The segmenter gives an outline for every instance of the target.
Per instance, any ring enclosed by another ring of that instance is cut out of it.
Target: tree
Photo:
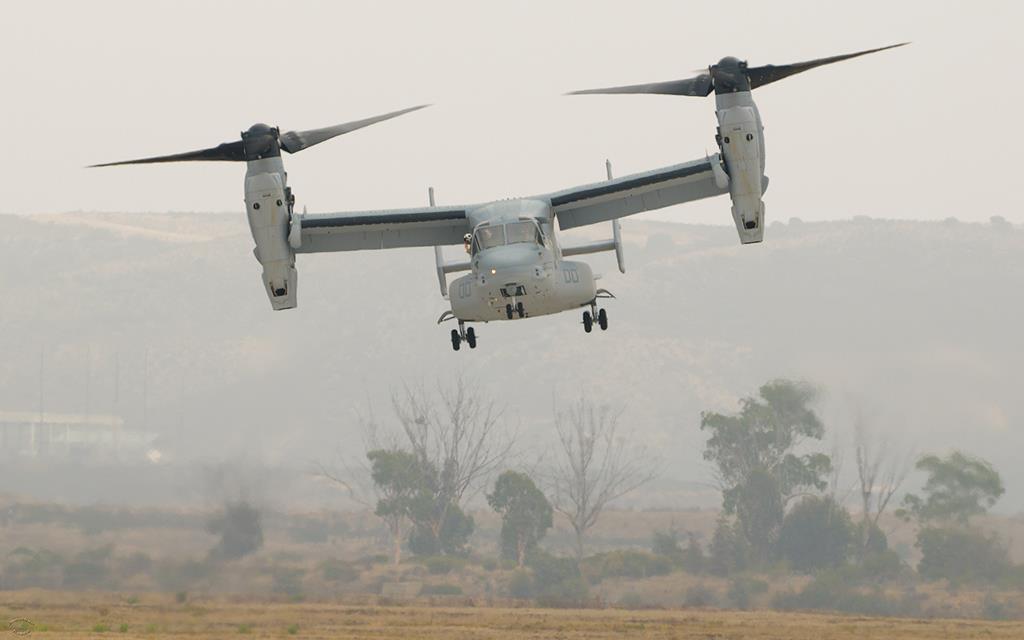
[[[991,582],[1003,575],[1011,564],[1007,549],[995,535],[987,535],[976,530],[952,527],[926,527],[918,533],[917,545],[923,554],[917,570],[925,579],[947,579],[954,584]]]
[[[405,521],[411,518],[419,502],[423,501],[425,497],[423,493],[429,489],[429,484],[436,473],[412,454],[406,451],[378,449],[367,452],[367,457],[371,464],[371,477],[379,493],[374,513],[385,521],[392,539],[392,562],[397,566],[401,560],[402,528]]]
[[[500,411],[494,403],[459,379],[452,388],[441,387],[438,391],[439,403],[423,391],[405,387],[402,393],[393,396],[392,405],[401,428],[398,436],[424,467],[437,471],[433,480],[428,485],[430,496],[422,496],[412,514],[419,538],[433,539],[441,550],[454,547],[443,544],[442,529],[447,526],[449,531],[464,531],[467,525],[472,531],[472,519],[461,512],[460,505],[482,487],[486,480],[506,459],[514,446],[514,438],[504,427]],[[456,520],[448,518],[448,511],[453,508],[460,509]],[[429,548],[431,544],[425,544],[420,548]]]
[[[211,552],[211,556],[220,559],[237,559],[254,552],[262,546],[263,538],[260,512],[244,500],[226,503],[222,513],[210,520],[207,524],[207,530],[213,534],[220,535],[221,539]]]
[[[917,463],[916,468],[927,473],[928,477],[923,489],[924,498],[909,493],[904,499],[902,515],[914,517],[923,525],[930,522],[953,523],[966,526],[972,516],[983,514],[994,505],[1005,491],[1000,475],[987,461],[955,451],[945,458],[934,455],[923,456]]]
[[[808,496],[801,500],[786,516],[781,529],[778,546],[781,557],[787,560],[793,569],[807,573],[820,569],[840,566],[846,562],[854,537],[853,525],[847,511],[832,498]]]
[[[765,470],[754,470],[736,494],[735,511],[739,530],[750,545],[754,560],[764,563],[769,559],[775,541],[782,525],[785,511],[783,498],[776,478]]]
[[[555,509],[567,517],[575,533],[575,553],[577,562],[582,561],[584,537],[610,502],[625,495],[653,479],[657,465],[643,449],[631,447],[619,434],[619,420],[621,413],[606,406],[597,407],[583,397],[563,411],[556,413],[556,430],[560,444],[552,478],[552,502]]]
[[[502,515],[501,541],[502,555],[507,558],[516,560],[519,569],[524,567],[527,551],[532,549],[553,525],[553,511],[550,503],[528,475],[510,470],[498,477],[493,492],[487,496],[488,504]]]
[[[797,454],[796,450],[807,440],[821,440],[824,434],[823,423],[809,406],[815,397],[815,391],[807,385],[785,380],[774,380],[759,388],[759,398],[748,397],[740,400],[740,412],[734,415],[706,412],[702,413],[701,429],[710,432],[703,456],[705,460],[714,463],[717,479],[723,494],[723,506],[726,514],[736,514],[743,534],[761,561],[774,543],[783,518],[785,505],[789,500],[810,490],[823,491],[827,486],[827,475],[831,467],[829,456],[821,453]]]
[[[441,527],[435,534],[430,516],[417,518],[414,510],[415,525],[409,536],[409,548],[414,554],[422,556],[447,555],[466,555],[468,541],[475,527],[475,523],[471,515],[467,514],[457,505],[452,504],[447,507]],[[424,505],[430,504],[425,501]]]
[[[879,521],[908,475],[911,466],[908,459],[893,455],[891,448],[884,443],[876,448],[863,421],[858,419],[855,428],[855,456],[862,507],[862,518],[858,533],[858,550],[861,556],[868,552],[873,535],[876,540],[879,534],[885,537],[879,526]]]

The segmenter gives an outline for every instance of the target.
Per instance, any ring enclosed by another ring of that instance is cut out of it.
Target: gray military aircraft
[[[241,140],[198,151],[94,166],[203,160],[246,161],[245,201],[257,259],[263,267],[263,282],[273,310],[289,309],[297,306],[296,254],[432,246],[441,294],[452,306],[437,321],[456,319],[459,326],[450,333],[452,348],[458,351],[463,341],[472,349],[478,344],[474,328],[465,323],[520,319],[582,308],[583,329],[608,328],[608,315],[597,300],[614,296],[597,286],[597,278],[587,263],[565,259],[572,256],[614,250],[620,271],[625,272],[619,218],[638,213],[725,194],[730,195],[732,216],[742,244],[762,242],[764,230],[765,148],[762,123],[751,90],[812,68],[903,45],[898,45],[786,65],[751,67],[737,58],[727,56],[696,77],[666,82],[581,91],[576,94],[646,94],[705,96],[715,93],[718,153],[689,162],[613,179],[609,165],[607,181],[540,195],[469,205],[435,206],[432,188],[429,206],[404,209],[313,214],[297,213],[280,152],[294,153],[336,136],[419,109],[423,105],[333,127],[284,133],[260,123],[241,133]],[[610,222],[612,238],[569,248],[558,245],[554,222],[561,230]],[[468,257],[456,262],[445,261],[441,246],[463,245]],[[447,273],[470,272],[448,283]]]

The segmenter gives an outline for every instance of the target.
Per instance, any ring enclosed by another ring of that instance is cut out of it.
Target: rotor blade
[[[244,143],[240,141],[219,144],[217,147],[169,155],[91,165],[88,168],[136,164],[160,163],[186,161],[245,161],[245,155]]]
[[[595,89],[572,91],[567,95],[608,94],[651,94],[689,96],[708,96],[714,87],[710,76],[705,73],[692,78],[672,81]]]
[[[751,89],[756,88],[798,73],[821,66],[885,50],[904,46],[911,43],[906,42],[898,44],[836,56],[779,66],[770,65],[748,68],[747,73],[750,83]]]
[[[290,153],[294,153],[343,134],[417,110],[424,108],[431,105],[424,104],[364,119],[323,128],[300,131],[288,131],[280,136],[280,144],[282,149]]]

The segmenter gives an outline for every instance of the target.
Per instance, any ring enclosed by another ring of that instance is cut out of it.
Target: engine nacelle
[[[755,106],[733,106],[718,110],[720,143],[729,178],[729,187],[732,204],[731,211],[742,244],[762,242],[763,236],[765,206],[761,198],[768,180],[763,177],[764,162],[763,153],[763,139],[760,120]]]
[[[263,267],[262,275],[268,297],[274,310],[294,308],[297,304],[297,273],[295,267],[295,253],[288,241],[289,229],[289,204],[286,190],[281,173],[257,173],[246,177],[245,196],[249,225],[256,245],[254,255]]]

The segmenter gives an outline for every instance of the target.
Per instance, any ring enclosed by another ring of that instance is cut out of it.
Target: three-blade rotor
[[[841,55],[783,65],[766,65],[758,67],[748,67],[747,63],[736,58],[728,57],[709,67],[707,72],[694,77],[680,80],[575,91],[569,95],[596,94],[650,94],[706,97],[713,91],[717,93],[731,93],[739,91],[748,91],[796,74],[821,66],[909,44],[905,42],[898,44]]]
[[[288,131],[281,134],[278,128],[262,124],[256,124],[241,133],[241,140],[223,143],[215,147],[175,154],[92,165],[94,167],[190,161],[247,161],[280,155],[281,150],[292,154],[338,136],[423,108],[430,105],[419,105],[413,107],[342,124],[322,128],[298,131]]]

